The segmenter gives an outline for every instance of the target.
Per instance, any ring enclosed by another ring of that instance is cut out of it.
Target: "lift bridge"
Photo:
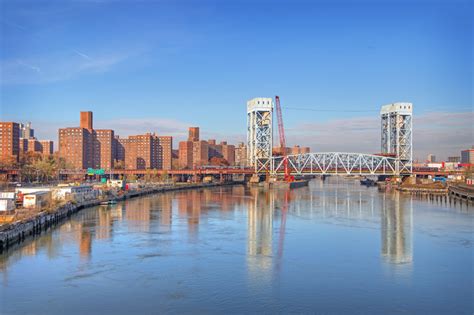
[[[380,175],[394,176],[407,175],[412,174],[412,113],[413,105],[409,103],[394,103],[381,107],[381,154],[350,153],[338,152],[306,153],[293,155],[273,156],[272,151],[273,142],[272,133],[273,100],[269,98],[254,98],[247,103],[247,116],[248,128],[247,132],[248,152],[248,160],[255,169],[256,174],[268,174],[272,176],[283,174],[286,163],[289,173],[294,176],[311,175]]]

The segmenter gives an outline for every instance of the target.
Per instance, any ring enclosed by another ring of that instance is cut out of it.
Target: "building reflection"
[[[411,200],[401,199],[400,192],[395,192],[392,194],[384,194],[382,198],[381,223],[381,234],[382,240],[381,253],[387,262],[394,264],[411,264],[413,260],[413,245],[412,241],[413,237],[413,213]]]
[[[92,237],[89,229],[85,228],[82,228],[80,232],[79,241],[79,254],[82,259],[89,259],[91,255],[92,251]]]
[[[161,214],[159,218],[159,227],[161,232],[171,232],[172,220],[173,196],[173,195],[169,194],[161,194],[158,201],[160,206],[161,212]]]
[[[128,230],[131,232],[149,232],[150,228],[150,220],[152,204],[152,197],[148,196],[142,198],[128,199],[124,202],[125,214],[128,226]]]
[[[274,198],[273,191],[263,190],[257,187],[251,187],[250,194],[254,197],[248,204],[248,220],[247,243],[247,268],[252,282],[270,281],[272,268],[273,250],[273,220]]]
[[[109,207],[99,207],[98,212],[98,225],[96,228],[96,236],[95,234],[96,239],[108,239],[111,237],[112,221],[112,214]]]
[[[192,240],[197,237],[199,230],[199,226],[201,211],[201,192],[197,190],[191,190],[180,193],[178,197],[178,211],[181,218],[185,219],[187,224],[188,230],[188,234]]]

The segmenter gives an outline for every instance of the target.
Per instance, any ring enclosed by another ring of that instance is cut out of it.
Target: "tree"
[[[161,175],[161,181],[164,182],[168,180],[168,173],[165,169]]]

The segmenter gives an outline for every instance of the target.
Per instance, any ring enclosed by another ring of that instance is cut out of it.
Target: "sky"
[[[295,1],[267,0],[223,1],[189,0],[185,1],[39,0],[0,0],[0,117],[2,121],[32,122],[37,138],[57,140],[57,128],[79,125],[79,110],[92,110],[96,128],[111,128],[122,136],[150,132],[175,136],[174,145],[185,138],[188,126],[200,126],[202,137],[233,142],[244,141],[246,133],[246,101],[252,98],[280,96],[289,145],[309,145],[314,152],[334,151],[374,153],[380,151],[380,106],[395,102],[412,102],[414,107],[414,156],[423,161],[428,153],[435,153],[441,160],[473,145],[473,5],[470,0],[418,1]]]

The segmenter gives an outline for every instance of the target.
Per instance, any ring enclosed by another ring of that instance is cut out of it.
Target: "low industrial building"
[[[23,199],[23,207],[25,208],[36,209],[40,209],[49,205],[51,201],[51,192],[49,191],[36,191],[30,193],[24,194]]]

